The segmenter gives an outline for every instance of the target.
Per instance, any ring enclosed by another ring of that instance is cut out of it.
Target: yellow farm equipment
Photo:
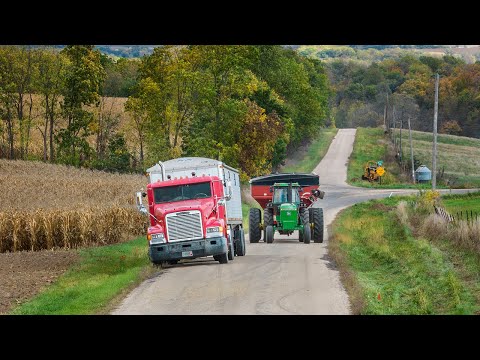
[[[376,161],[368,161],[366,165],[364,167],[364,172],[362,176],[362,180],[367,180],[371,182],[376,181],[380,181],[381,184],[381,177],[384,175],[385,171],[382,161],[374,162]]]

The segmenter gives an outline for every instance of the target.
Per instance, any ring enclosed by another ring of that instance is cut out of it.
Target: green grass
[[[478,284],[472,281],[472,276],[478,280],[479,263],[471,262],[460,269],[453,261],[455,254],[447,248],[440,248],[425,239],[415,239],[409,229],[400,222],[394,208],[401,198],[392,198],[378,201],[371,201],[353,206],[341,212],[334,225],[334,235],[329,245],[330,252],[339,265],[343,281],[346,285],[351,298],[361,299],[355,307],[355,313],[366,314],[473,314],[479,310]]]
[[[318,137],[309,144],[308,149],[305,154],[300,161],[298,161],[293,164],[288,165],[282,168],[281,172],[285,172],[308,173],[312,172],[326,154],[331,143],[334,137],[337,133],[339,129],[333,128],[323,128]]]
[[[431,188],[431,184],[412,184],[409,175],[403,173],[394,157],[394,151],[392,142],[383,132],[382,128],[358,128],[353,150],[348,167],[347,180],[351,185],[370,188],[404,188],[427,189]],[[445,179],[437,178],[437,188],[465,188],[480,187],[480,139],[476,139],[442,134],[438,136],[438,145],[437,170],[445,168]],[[423,132],[412,131],[412,141],[415,157],[431,170],[432,152],[432,134]],[[370,160],[376,161],[383,160],[386,173],[382,179],[382,184],[360,180],[363,173],[363,166]],[[410,153],[408,131],[402,131],[403,158],[409,161]],[[399,133],[398,128],[396,132],[397,139],[399,139]],[[449,183],[445,182],[449,178]]]
[[[252,208],[257,208],[262,210],[259,204],[255,202],[255,203],[250,204],[242,202],[242,208],[243,222],[244,230],[245,234],[247,234],[249,229],[249,223],[248,219],[249,215],[249,209]]]
[[[126,289],[131,288],[141,280],[150,263],[147,253],[148,246],[144,236],[128,242],[107,246],[83,249],[79,251],[81,258],[80,262],[65,273],[51,286],[34,298],[14,309],[13,314],[93,314],[101,312],[119,295]]]
[[[466,211],[472,211],[480,214],[480,192],[476,192],[474,193],[465,194],[459,195],[447,195],[442,197],[442,202],[445,207],[449,213],[454,214],[461,211],[465,212]]]
[[[350,157],[347,172],[347,181],[350,185],[372,188],[428,188],[428,185],[423,185],[409,183],[401,180],[401,170],[392,156],[393,150],[387,137],[385,136],[382,128],[358,128],[356,134],[355,140],[352,153]],[[365,164],[370,160],[375,161],[383,160],[386,172],[382,179],[382,185],[378,182],[370,182],[362,180],[362,176]]]
[[[438,151],[437,160],[437,170],[445,169],[445,175],[455,180],[452,187],[480,187],[480,139],[449,135],[439,134],[437,137],[437,147]],[[412,143],[415,157],[431,169],[433,136],[431,133],[412,131]],[[404,156],[409,156],[409,146],[408,131],[402,131],[402,141],[405,145],[404,150]],[[396,135],[399,140],[399,132],[397,129]],[[442,180],[437,179],[437,184]]]

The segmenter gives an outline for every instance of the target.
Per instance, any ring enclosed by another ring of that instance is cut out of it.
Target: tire
[[[234,244],[234,240],[233,240],[230,235],[230,243],[228,247],[228,259],[229,261],[233,261],[234,259],[235,248]]]
[[[255,208],[251,208],[249,211],[249,239],[250,243],[258,243],[261,237],[260,222],[261,217],[261,213],[260,209]]]
[[[274,237],[274,232],[273,227],[274,226],[270,225],[266,227],[265,235],[265,239],[266,243],[273,243]]]
[[[236,243],[236,255],[239,256],[245,256],[246,252],[245,242],[244,231],[241,227],[237,232],[238,236]]]
[[[218,260],[220,264],[227,264],[228,262],[228,250],[227,253],[222,254],[218,255],[215,255],[214,258],[217,262]]]
[[[264,214],[263,218],[264,222],[264,236],[263,238],[264,242],[268,242],[266,240],[266,229],[269,225],[273,226],[273,209],[271,208],[267,208],[265,209],[264,210]]]
[[[321,208],[310,208],[309,210],[311,213],[311,221],[314,225],[313,231],[311,235],[314,242],[315,243],[323,243],[324,237],[324,222],[323,209]]]
[[[305,211],[302,215],[303,225],[304,226],[303,231],[303,241],[305,244],[309,244],[311,239],[311,233],[310,222],[309,217],[310,219],[310,215],[309,211]]]
[[[303,234],[303,230],[298,230],[299,232],[299,242],[303,242],[304,241],[303,236],[304,236]]]

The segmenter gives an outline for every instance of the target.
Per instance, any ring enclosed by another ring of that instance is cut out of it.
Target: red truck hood
[[[214,200],[210,198],[208,199],[189,200],[177,202],[156,204],[154,208],[154,215],[159,219],[164,219],[167,214],[175,212],[197,210],[201,212],[203,219],[208,218],[214,208]]]

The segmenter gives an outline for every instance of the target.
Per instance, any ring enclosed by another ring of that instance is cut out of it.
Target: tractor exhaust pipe
[[[288,203],[292,203],[292,183],[290,182],[288,186],[287,197],[287,201]]]

